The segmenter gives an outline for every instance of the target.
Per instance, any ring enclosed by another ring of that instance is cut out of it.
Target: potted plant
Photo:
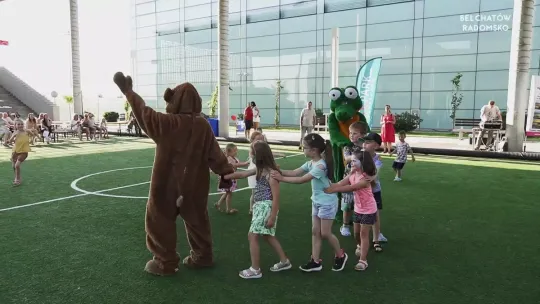
[[[316,117],[316,125],[319,125],[324,126],[326,122],[324,114],[322,109],[318,108],[315,109]]]

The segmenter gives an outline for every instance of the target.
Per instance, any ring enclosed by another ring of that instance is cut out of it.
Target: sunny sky
[[[49,98],[52,91],[57,91],[60,96],[73,94],[70,84],[70,69],[71,65],[70,48],[70,37],[69,0],[8,0],[0,2],[0,40],[9,40],[9,47],[0,46],[0,63],[41,93]],[[116,110],[122,102],[116,98],[121,94],[112,81],[112,77],[116,71],[130,72],[131,67],[130,52],[130,0],[79,0],[80,56],[81,60],[82,86],[85,110],[96,112],[98,95],[102,94],[104,98],[100,105],[102,114],[107,109]],[[62,118],[68,113],[67,105],[64,109],[63,100],[56,99],[62,107]]]

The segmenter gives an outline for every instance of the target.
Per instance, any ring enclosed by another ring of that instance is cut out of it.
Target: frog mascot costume
[[[343,89],[341,88],[332,88],[328,94],[331,100],[330,107],[332,113],[328,117],[328,126],[332,148],[334,164],[334,171],[335,183],[343,178],[345,166],[343,156],[343,147],[352,143],[349,138],[349,126],[354,123],[359,121],[365,123],[369,133],[369,127],[365,116],[359,112],[363,105],[363,103],[355,86],[349,86]]]

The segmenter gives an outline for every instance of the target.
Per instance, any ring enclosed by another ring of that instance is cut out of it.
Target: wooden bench
[[[461,118],[456,118],[454,126],[453,132],[459,132],[472,133],[472,129],[478,127],[481,121],[481,119]]]
[[[327,133],[328,133],[328,116],[330,115],[329,113],[325,113],[324,115],[324,119],[325,123],[324,125],[320,124],[317,122],[314,127],[313,130],[318,132],[323,131]]]

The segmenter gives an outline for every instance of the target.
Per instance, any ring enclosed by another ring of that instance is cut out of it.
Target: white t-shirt
[[[409,152],[411,148],[410,147],[408,143],[399,141],[396,144],[396,157],[395,161],[401,163],[406,163],[407,159],[408,152]]]
[[[304,108],[301,113],[302,126],[307,127],[313,127],[314,125],[314,121],[316,116],[315,111],[312,107],[312,109]]]
[[[499,119],[500,111],[499,109],[495,104],[492,108],[490,105],[484,105],[481,109],[481,118],[482,122],[494,120],[498,120]]]

